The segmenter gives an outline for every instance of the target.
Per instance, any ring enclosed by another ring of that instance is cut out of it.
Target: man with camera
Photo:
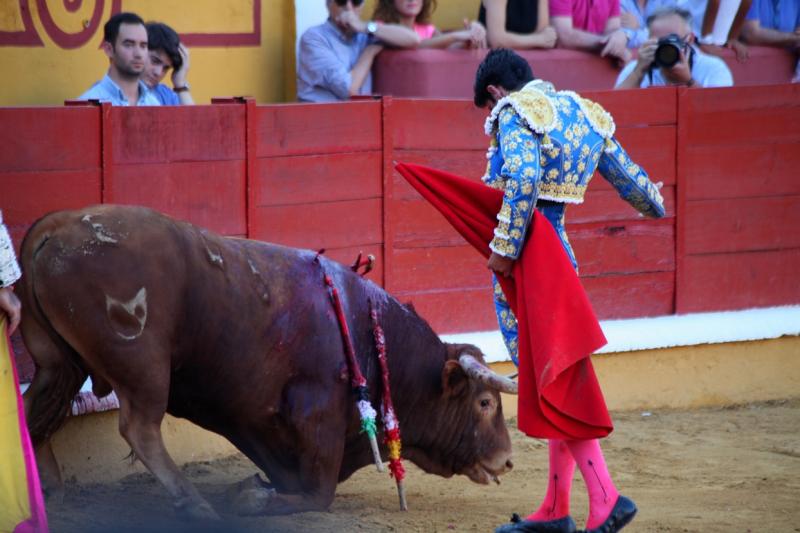
[[[654,13],[647,20],[650,37],[639,49],[637,61],[628,63],[618,77],[614,88],[619,89],[657,86],[720,87],[733,86],[732,74],[723,60],[699,51],[694,45],[694,36],[691,29],[691,15],[685,10],[671,8]]]

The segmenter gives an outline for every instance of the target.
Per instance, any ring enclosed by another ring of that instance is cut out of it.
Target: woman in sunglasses
[[[374,59],[384,46],[405,47],[416,47],[421,40],[414,30],[401,25],[362,20],[363,0],[327,0],[328,20],[323,24],[309,28],[302,36],[300,42],[297,75],[298,100],[310,102],[326,102],[349,99],[352,95],[370,95],[372,88],[370,72]]]

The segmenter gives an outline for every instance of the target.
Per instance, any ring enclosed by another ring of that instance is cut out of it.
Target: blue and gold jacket
[[[646,216],[664,217],[663,199],[658,188],[641,168],[632,161],[614,136],[615,124],[610,114],[598,104],[569,91],[556,91],[551,84],[535,79],[522,89],[501,99],[486,120],[485,130],[492,140],[487,156],[488,162],[486,173],[482,179],[488,185],[504,191],[504,200],[497,218],[499,222],[490,248],[498,254],[516,259],[519,255],[532,214],[538,200],[577,204],[582,203],[588,184],[596,170],[613,185],[621,197]]]

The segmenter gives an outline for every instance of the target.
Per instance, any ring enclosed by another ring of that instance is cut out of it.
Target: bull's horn
[[[470,376],[497,390],[511,394],[517,394],[518,390],[518,386],[516,382],[494,372],[477,360],[474,356],[467,354],[462,354],[459,358],[460,367]]]

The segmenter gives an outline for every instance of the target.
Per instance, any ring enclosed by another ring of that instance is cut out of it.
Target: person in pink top
[[[620,10],[620,0],[549,0],[551,23],[555,28],[558,35],[558,46],[564,48],[599,52],[601,56],[614,58],[623,64],[628,62],[631,58],[631,53],[627,46],[628,37],[621,27]]]
[[[399,24],[412,29],[417,33],[421,40],[418,47],[423,48],[486,48],[486,32],[483,26],[478,22],[464,19],[464,29],[446,32],[439,31],[430,21],[430,17],[436,6],[436,0],[378,0],[374,14],[372,19],[381,22]]]

